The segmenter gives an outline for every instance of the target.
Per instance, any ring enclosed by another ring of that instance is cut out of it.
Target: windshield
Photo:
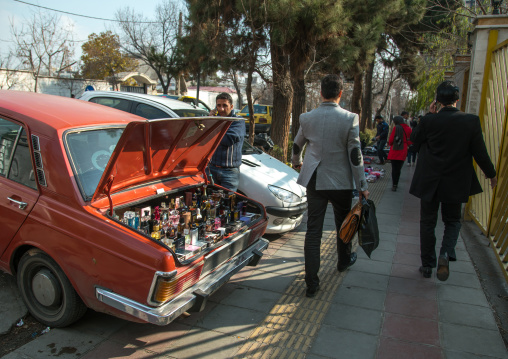
[[[263,153],[263,151],[252,146],[248,141],[248,137],[246,137],[243,143],[242,151],[242,155],[252,154],[256,154]]]
[[[267,106],[261,105],[254,105],[254,113],[261,114],[267,114]],[[243,113],[249,113],[249,109],[248,106],[249,105],[245,106],[244,107],[241,111]]]
[[[196,108],[194,109],[172,109],[172,111],[176,113],[179,117],[197,117],[208,116],[209,112]]]
[[[85,198],[89,199],[93,196],[100,179],[111,156],[124,130],[123,126],[122,128],[110,128],[94,129],[68,133],[65,139],[71,165],[76,176],[77,182]]]

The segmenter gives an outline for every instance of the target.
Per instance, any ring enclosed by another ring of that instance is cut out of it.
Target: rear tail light
[[[176,277],[177,271],[173,271],[171,272],[156,272],[156,278],[155,287],[153,291],[153,301],[157,304],[161,304],[165,302],[170,298],[176,293],[176,289],[178,278]]]
[[[176,270],[171,272],[156,272],[150,304],[158,306],[166,302],[179,293],[184,291],[199,281],[203,263],[202,261],[201,263],[192,267],[178,275]]]
[[[267,124],[266,123],[268,122],[266,118],[260,117],[259,119],[259,123]]]

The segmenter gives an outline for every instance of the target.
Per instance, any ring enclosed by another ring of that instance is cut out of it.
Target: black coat
[[[482,189],[473,166],[473,158],[488,178],[496,177],[496,172],[488,154],[482,133],[480,121],[478,116],[464,113],[453,107],[445,107],[439,113],[427,115],[421,119],[420,124],[413,130],[410,139],[419,149],[419,155],[417,164],[410,189],[410,193],[426,201],[437,200],[444,203],[466,203],[471,195],[481,193]]]

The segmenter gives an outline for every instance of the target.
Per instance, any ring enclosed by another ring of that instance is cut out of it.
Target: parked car
[[[208,183],[204,174],[206,165],[233,118],[203,117],[150,120],[103,106],[67,98],[34,93],[0,90],[0,214],[3,234],[0,238],[0,269],[16,276],[21,295],[29,311],[37,320],[51,327],[62,327],[77,321],[89,308],[133,321],[168,324],[184,312],[202,310],[209,296],[245,265],[256,265],[268,243],[262,236],[268,224],[263,204],[239,194],[231,193]]]
[[[244,141],[242,164],[240,168],[240,176],[239,191],[259,200],[267,209],[269,220],[266,233],[282,233],[293,229],[300,224],[307,207],[307,200],[305,188],[297,184],[298,173],[291,168],[276,159],[249,145]],[[181,102],[157,96],[143,95],[134,93],[90,91],[84,94],[80,99],[110,106],[121,101],[126,104],[122,107],[114,107],[126,111],[135,113],[144,117],[145,112],[133,112],[132,109],[150,106],[156,109],[146,113],[159,116],[146,118],[157,118],[176,117],[176,113],[182,115],[181,106],[190,106]],[[176,106],[180,106],[177,111]],[[202,111],[197,109],[193,111]]]
[[[254,198],[264,205],[267,213],[269,222],[267,228],[266,233],[282,233],[287,232],[299,226],[302,221],[305,212],[307,208],[307,202],[306,189],[297,183],[298,173],[293,169],[280,161],[258,149],[250,145],[248,141],[244,141],[242,152],[242,165],[240,169],[240,174],[239,191],[247,196]]]
[[[162,97],[145,94],[111,91],[86,91],[79,99],[96,103],[128,112],[149,119],[164,118],[209,116],[209,112],[178,100]]]
[[[273,107],[269,105],[255,104],[254,109],[255,133],[269,133],[271,128],[272,120]],[[249,111],[248,104],[242,108],[242,110],[237,114],[247,119],[246,120],[247,133],[250,127],[248,122],[249,118]]]

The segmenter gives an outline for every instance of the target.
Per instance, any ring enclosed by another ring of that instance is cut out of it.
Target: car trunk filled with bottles
[[[262,206],[238,194],[212,186],[205,185],[164,195],[160,197],[136,204],[114,208],[113,218],[118,221],[168,248],[181,264],[193,259],[195,256],[205,254],[236,238],[240,234],[245,233],[251,225],[263,218],[263,210]],[[240,250],[248,245],[248,236],[236,250]]]

